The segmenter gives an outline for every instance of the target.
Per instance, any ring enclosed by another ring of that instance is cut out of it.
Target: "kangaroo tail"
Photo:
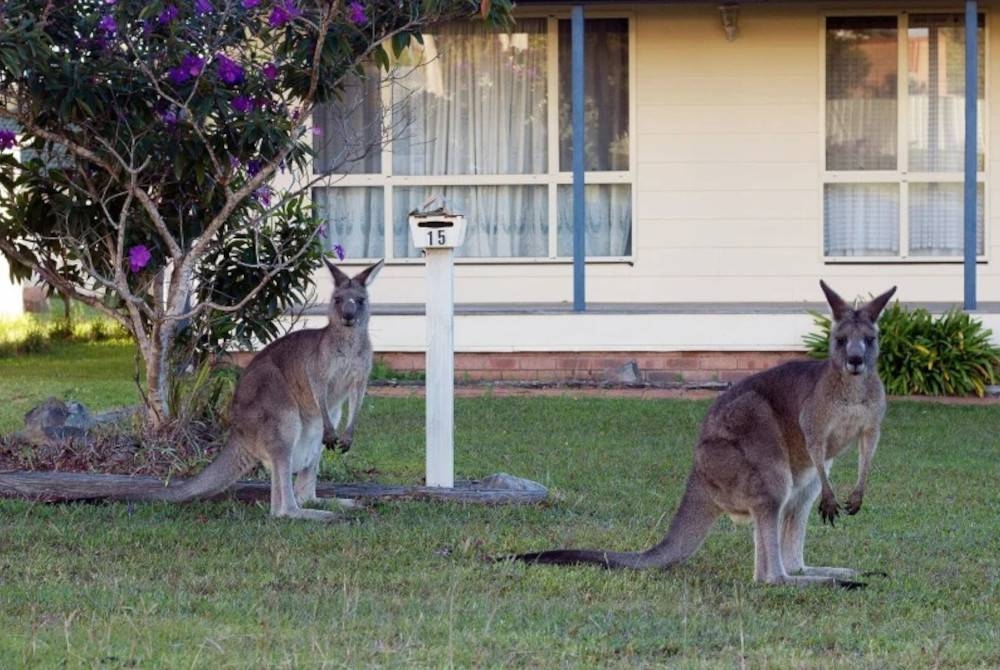
[[[229,487],[254,466],[257,460],[254,456],[235,444],[230,442],[207,467],[194,477],[178,484],[163,487],[142,498],[146,500],[161,500],[171,502],[183,502],[199,498],[208,497],[220,493]]]
[[[666,536],[660,543],[643,552],[615,552],[600,550],[587,550],[565,549],[525,553],[504,558],[532,563],[563,565],[593,564],[608,568],[664,568],[683,562],[698,550],[721,511],[711,499],[704,482],[693,472],[688,479],[687,487]]]

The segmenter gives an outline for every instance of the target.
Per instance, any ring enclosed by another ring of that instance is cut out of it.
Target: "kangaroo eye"
[[[334,303],[339,305],[340,304],[343,302],[342,297],[338,296],[335,296],[334,299]]]
[[[871,336],[867,336],[866,338],[865,336],[865,344],[870,347],[874,345],[876,340],[876,338]]]
[[[356,304],[359,305],[359,306],[364,304],[365,303],[365,299],[360,297],[356,299]]]
[[[837,346],[842,347],[846,345],[847,339],[846,337],[837,337],[835,341],[836,341]]]

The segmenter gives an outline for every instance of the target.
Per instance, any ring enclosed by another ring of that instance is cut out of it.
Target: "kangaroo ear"
[[[330,271],[333,277],[335,287],[339,287],[349,282],[351,278],[331,263],[328,259],[324,258],[324,262]]]
[[[355,276],[355,280],[367,287],[371,285],[377,275],[384,265],[384,259],[381,259]]]
[[[872,322],[876,321],[890,299],[896,291],[896,287],[894,285],[891,289],[873,299],[858,310],[866,313]]]
[[[834,321],[840,321],[851,313],[852,307],[845,302],[841,297],[822,280],[820,280],[820,286],[824,293],[833,315]]]

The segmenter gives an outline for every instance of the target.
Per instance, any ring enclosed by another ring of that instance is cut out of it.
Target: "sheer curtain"
[[[313,203],[325,223],[320,235],[327,250],[333,250],[337,244],[343,249],[346,258],[353,260],[379,258],[384,255],[384,201],[382,189],[369,187],[318,187],[313,189]]]
[[[897,16],[868,16],[864,17],[828,17],[826,28],[826,170],[833,171],[897,170],[898,48]],[[898,183],[882,184],[851,183],[847,184],[826,184],[824,190],[824,253],[828,256],[886,256],[899,254],[899,187]]]
[[[826,171],[855,172],[847,176],[853,183],[826,183],[824,193],[824,252],[829,256],[877,256],[907,254],[913,256],[960,256],[963,248],[964,202],[961,183],[964,160],[964,119],[965,91],[964,16],[956,14],[910,14],[905,35],[906,65],[904,91],[897,91],[899,17],[828,17],[826,35]],[[979,156],[979,170],[984,167],[984,51],[981,45],[979,56]],[[901,99],[906,120],[907,164],[899,163],[897,111]],[[865,171],[896,171],[896,181],[866,184]],[[980,183],[977,254],[984,253],[982,238],[984,189]],[[899,249],[899,227],[906,224],[909,242],[907,249]],[[909,196],[906,211],[899,209],[903,191]],[[983,20],[980,16],[980,42],[983,38]]]
[[[418,207],[432,195],[443,198],[450,209],[465,214],[467,219],[466,241],[455,252],[456,257],[500,258],[527,257],[544,257],[548,255],[547,190],[546,186],[456,186],[452,187],[411,187],[394,189],[394,255],[398,257],[412,257],[420,255],[410,239],[406,213]]]
[[[824,249],[826,256],[893,256],[899,254],[899,186],[893,183],[887,184],[826,184],[824,191]]]
[[[424,37],[422,63],[393,85],[394,124],[397,134],[393,146],[393,171],[400,175],[512,175],[545,174],[548,170],[547,143],[547,31],[545,18],[520,20],[512,33],[488,33],[480,24],[468,22],[443,25]],[[546,192],[543,187],[504,185],[416,187],[394,189],[394,215],[395,255],[415,256],[407,231],[406,214],[433,194],[443,198],[449,208],[466,215],[467,239],[456,255],[471,257],[535,257],[547,255],[548,234]]]
[[[960,172],[964,169],[965,103],[965,37],[963,16],[946,14],[911,15],[908,33],[908,95],[910,172]],[[910,254],[923,256],[961,256],[964,249],[964,200],[962,183],[910,183],[909,192]],[[978,170],[982,170],[984,163],[984,45],[981,16],[980,29],[977,147]],[[977,254],[984,254],[982,231],[984,188],[979,184],[977,200]]]
[[[315,106],[313,117],[313,143],[316,154],[312,167],[317,174],[376,174],[381,172],[381,149],[384,142],[385,132],[383,125],[380,76],[376,67],[366,67],[361,75],[350,72],[345,80],[343,91],[338,99]]]
[[[584,20],[585,171],[626,171],[630,169],[629,148],[629,60],[628,20],[619,18]],[[625,256],[631,254],[632,209],[630,185],[590,184],[585,187],[586,220],[585,225],[585,251],[587,256]],[[571,117],[571,29],[569,20],[559,20],[559,77],[560,171],[571,171],[573,157],[573,137]],[[559,186],[557,206],[558,213],[557,244],[558,256],[572,256],[573,214],[571,188]]]
[[[960,183],[912,183],[909,187],[910,254],[918,256],[962,256],[964,249],[964,186]],[[983,228],[984,224],[984,184],[977,184],[977,255],[984,254]]]
[[[585,252],[587,256],[626,256],[632,253],[631,225],[632,215],[631,187],[626,184],[592,184],[585,187]],[[558,231],[557,247],[559,256],[568,257],[573,255],[573,203],[571,186],[559,186],[558,191]]]

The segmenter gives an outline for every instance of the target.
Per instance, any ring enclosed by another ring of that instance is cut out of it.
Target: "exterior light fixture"
[[[728,41],[734,41],[737,37],[739,33],[738,21],[740,8],[738,4],[725,4],[719,6],[720,17],[723,30]]]

